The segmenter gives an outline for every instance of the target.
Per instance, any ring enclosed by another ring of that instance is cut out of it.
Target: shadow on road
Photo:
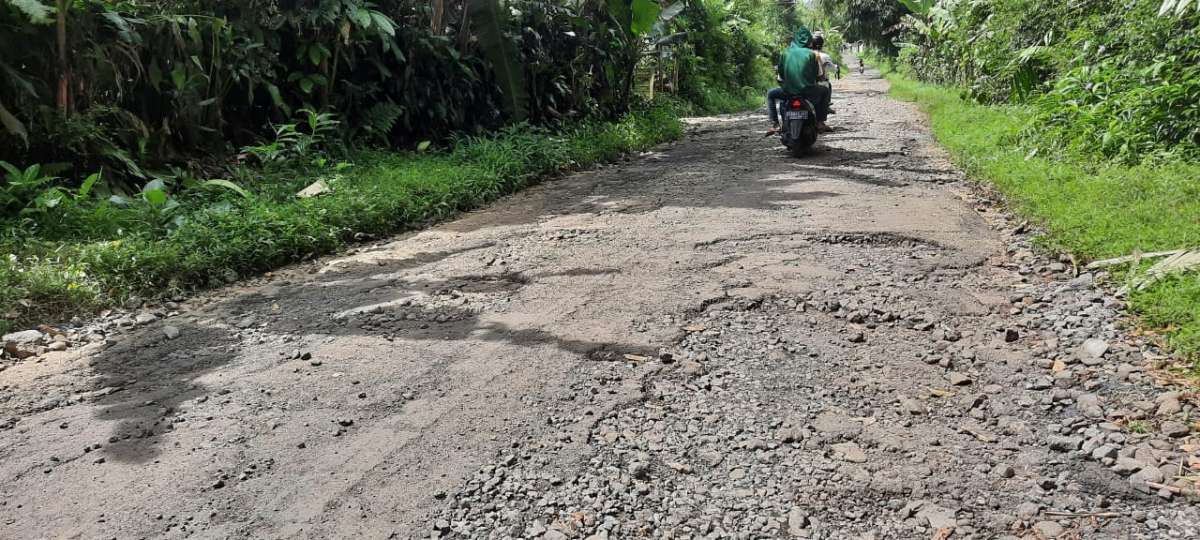
[[[97,388],[112,388],[118,390],[99,401],[98,421],[118,421],[103,449],[105,455],[117,462],[143,463],[153,460],[158,454],[157,446],[174,427],[175,412],[181,403],[192,399],[211,397],[214,391],[194,381],[205,374],[221,368],[237,355],[239,347],[235,334],[226,329],[171,321],[180,331],[179,339],[168,341],[162,327],[158,325],[136,334],[125,336],[94,359],[91,366]]]
[[[265,333],[336,336],[359,335],[402,340],[458,340],[504,342],[521,346],[550,345],[562,351],[594,360],[621,360],[625,354],[654,355],[656,350],[628,343],[602,343],[561,337],[541,328],[515,328],[479,319],[482,309],[456,300],[467,294],[509,296],[531,283],[565,277],[598,279],[621,272],[612,268],[576,268],[563,271],[530,274],[497,272],[493,274],[453,276],[442,279],[402,279],[386,277],[493,246],[487,242],[454,250],[420,253],[407,258],[382,260],[369,264],[353,264],[316,276],[311,280],[278,288],[266,287],[256,293],[240,294],[204,308],[198,315],[212,324],[189,324],[169,321],[180,330],[179,339],[168,340],[158,323],[137,333],[128,335],[93,359],[96,388],[112,387],[120,389],[101,400],[97,420],[118,422],[101,452],[115,462],[146,463],[155,459],[172,436],[180,404],[192,400],[220,399],[229,389],[208,387],[196,380],[224,366],[239,356],[241,337],[237,326],[248,321]],[[555,321],[545,320],[546,328]]]

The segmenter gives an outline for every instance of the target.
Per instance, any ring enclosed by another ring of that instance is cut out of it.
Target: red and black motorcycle
[[[781,110],[782,122],[779,133],[781,141],[795,157],[801,157],[807,153],[817,141],[818,135],[818,125],[815,107],[806,99],[799,97],[789,97],[781,101]]]

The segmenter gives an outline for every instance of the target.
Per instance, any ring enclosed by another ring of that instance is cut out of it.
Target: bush
[[[927,14],[911,16],[899,58],[906,71],[919,80],[964,88],[969,96],[983,103],[1030,103],[1035,109],[1023,143],[1044,153],[1066,151],[1134,163],[1145,160],[1181,159],[1190,160],[1200,158],[1200,12],[1190,10],[1180,17],[1157,17],[1160,0],[1089,0],[1049,3],[1028,0],[943,1]]]
[[[519,121],[550,127],[591,118],[616,120],[634,103],[635,68],[652,48],[687,64],[669,92],[688,97],[714,90],[727,92],[758,84],[768,51],[763,37],[778,6],[764,0],[684,0],[665,10],[652,29],[633,26],[632,11],[661,5],[643,0],[600,2],[513,0],[500,9],[496,0],[471,0],[475,8],[437,2],[443,9],[435,15],[427,3],[393,0],[284,1],[174,0],[159,2],[121,2],[102,0],[69,2],[67,33],[59,36],[55,25],[35,8],[41,0],[0,4],[0,160],[21,164],[60,163],[63,185],[74,186],[87,175],[104,168],[104,182],[117,192],[131,193],[172,166],[206,178],[225,174],[232,152],[270,138],[274,127],[294,120],[305,108],[337,116],[345,140],[392,148],[406,148],[425,140],[446,140],[459,134],[482,134]],[[59,65],[56,42],[61,37],[68,45],[66,65]]]

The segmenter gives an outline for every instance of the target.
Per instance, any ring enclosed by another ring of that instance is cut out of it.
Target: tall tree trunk
[[[627,52],[627,59],[628,65],[622,85],[620,101],[620,109],[618,115],[622,115],[628,112],[633,93],[633,86],[636,74],[636,67],[638,62],[639,56],[637,49],[633,49]]]
[[[73,105],[71,97],[71,88],[72,80],[67,48],[67,33],[66,21],[68,6],[67,0],[56,0],[57,14],[57,30],[58,66],[59,76],[57,98],[57,106],[61,112],[66,113],[73,111]]]
[[[328,109],[330,101],[330,92],[335,86],[337,80],[340,62],[342,47],[342,41],[340,37],[335,42],[332,65],[328,79],[328,83],[325,88],[325,92],[322,97],[322,105],[323,109]]]
[[[446,0],[430,0],[431,4],[431,22],[430,20],[432,35],[442,35],[444,30],[444,20],[445,16]]]

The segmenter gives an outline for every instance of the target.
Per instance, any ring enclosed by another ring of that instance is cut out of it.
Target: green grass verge
[[[992,184],[1005,194],[1017,212],[1044,227],[1046,234],[1039,239],[1047,249],[1072,253],[1087,260],[1121,256],[1129,254],[1200,246],[1200,163],[1180,163],[1152,166],[1128,166],[1077,156],[1029,156],[1020,138],[1032,114],[1021,107],[984,106],[962,98],[959,91],[917,82],[890,73],[892,96],[917,103],[929,114],[935,136],[972,178]],[[1131,304],[1146,326],[1163,332],[1170,347],[1195,359],[1200,353],[1200,275],[1192,273],[1159,283],[1149,290],[1132,294]]]
[[[707,87],[702,89],[697,99],[701,104],[688,107],[690,112],[698,114],[720,114],[738,112],[756,109],[765,105],[765,95],[768,89],[762,88],[754,88],[748,87],[736,90],[713,89]]]
[[[81,222],[72,227],[74,237],[39,238],[37,234],[6,230],[0,249],[9,255],[0,262],[0,309],[4,309],[0,331],[34,323],[62,320],[122,301],[129,296],[157,297],[226,283],[229,279],[265,271],[309,257],[334,252],[364,235],[392,235],[481,205],[518,190],[548,176],[602,162],[676,138],[683,133],[680,115],[692,109],[679,103],[660,102],[629,114],[619,122],[591,123],[560,133],[516,127],[491,137],[463,140],[450,152],[438,154],[356,153],[349,160],[357,165],[340,171],[303,169],[274,171],[252,184],[254,195],[246,200],[229,194],[215,207],[211,201],[187,210],[179,226],[167,227],[133,219],[112,220],[111,211],[79,214],[85,216],[104,214],[106,224],[119,223],[119,228]],[[334,189],[329,195],[299,200],[293,194],[314,180],[314,175],[324,177]],[[714,108],[744,107],[737,96],[720,97]],[[96,230],[120,229],[121,233],[97,238]]]

